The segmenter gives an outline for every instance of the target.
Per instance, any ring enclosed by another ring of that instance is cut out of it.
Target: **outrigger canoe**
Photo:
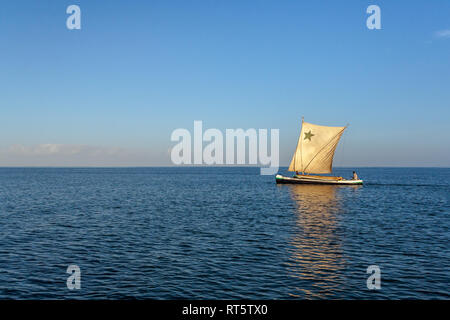
[[[362,185],[364,180],[348,180],[341,177],[321,176],[299,175],[295,175],[292,177],[287,177],[280,175],[276,175],[276,184],[315,184],[338,185]]]

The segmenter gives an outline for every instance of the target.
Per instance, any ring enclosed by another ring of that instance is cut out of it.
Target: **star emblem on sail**
[[[316,134],[312,134],[311,131],[311,129],[309,132],[305,132],[304,135],[305,135],[304,140],[309,139],[309,141],[311,141],[311,137],[315,135]]]
[[[317,174],[332,172],[332,164],[335,151],[339,141],[346,127],[338,127],[322,126],[304,122],[303,121],[300,135],[297,146],[291,161],[288,171],[294,171]]]

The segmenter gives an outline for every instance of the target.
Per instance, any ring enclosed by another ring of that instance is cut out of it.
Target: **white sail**
[[[346,127],[337,127],[321,126],[305,122],[302,122],[302,127],[296,150],[294,154],[289,167],[288,171],[297,171],[307,173],[313,173],[317,174],[322,173],[331,173],[334,153],[340,138]]]

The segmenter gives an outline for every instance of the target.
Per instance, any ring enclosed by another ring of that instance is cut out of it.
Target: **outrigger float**
[[[302,117],[302,126],[296,149],[290,164],[288,171],[293,171],[297,173],[292,177],[287,177],[280,175],[276,175],[276,184],[315,184],[338,185],[359,185],[363,184],[363,180],[357,179],[344,179],[344,177],[312,175],[310,174],[323,174],[332,173],[332,166],[334,154],[339,141],[344,131],[347,127],[339,127],[321,126],[305,122]]]

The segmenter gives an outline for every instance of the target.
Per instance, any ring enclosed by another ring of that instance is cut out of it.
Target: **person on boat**
[[[353,171],[353,175],[352,179],[354,180],[358,180],[359,179],[355,171]]]

